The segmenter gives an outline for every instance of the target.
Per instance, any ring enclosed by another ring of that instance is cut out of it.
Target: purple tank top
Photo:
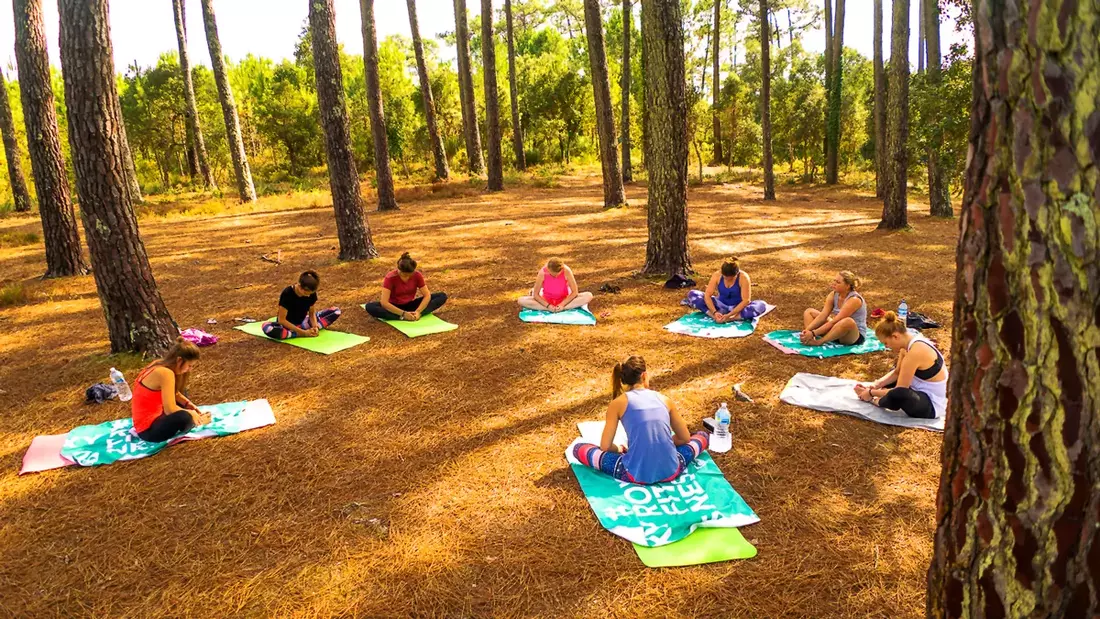
[[[670,417],[668,409],[655,391],[639,388],[627,392],[627,408],[621,420],[627,435],[628,451],[623,457],[623,464],[627,472],[639,483],[653,483],[667,479],[675,474],[679,468],[679,457],[671,437]]]

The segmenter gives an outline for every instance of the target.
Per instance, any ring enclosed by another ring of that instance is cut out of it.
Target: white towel
[[[860,400],[853,390],[858,381],[805,373],[799,373],[792,377],[780,395],[780,400],[795,406],[821,411],[841,413],[888,425],[925,429],[931,431],[944,432],[944,418],[922,419],[909,417],[902,412],[888,410]]]

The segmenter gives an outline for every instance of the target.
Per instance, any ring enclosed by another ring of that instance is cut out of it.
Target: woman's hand
[[[625,445],[615,445],[616,449],[619,454],[626,454],[628,449],[629,448]]]
[[[194,424],[196,427],[208,424],[213,420],[210,415],[202,413],[196,410],[190,411]]]

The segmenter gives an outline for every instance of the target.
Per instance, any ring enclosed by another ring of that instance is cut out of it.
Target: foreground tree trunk
[[[87,273],[87,266],[83,259],[77,223],[71,199],[67,174],[60,141],[53,90],[51,84],[50,67],[41,0],[14,0],[13,7],[15,26],[15,51],[19,74],[19,85],[33,178],[35,185],[43,231],[47,267],[45,277],[60,277]]]
[[[212,175],[208,160],[205,143],[200,124],[194,90],[187,44],[185,9],[185,0],[172,0],[176,34],[178,43],[180,67],[183,83],[185,106],[184,110],[188,129],[187,134],[189,138],[192,150],[188,157],[189,161],[193,164],[197,164],[197,170],[204,188],[217,191],[217,187]]]
[[[602,170],[604,201],[604,208],[622,207],[626,204],[625,195],[616,147],[615,130],[603,33],[602,16],[598,0],[584,0],[584,11],[588,53],[590,64],[595,106],[595,112]]]
[[[492,0],[481,0],[483,80],[485,102],[487,137],[487,190],[492,191],[503,191],[503,167],[501,146],[502,136],[500,120],[496,68],[495,39],[493,25],[493,17]]]
[[[419,31],[415,0],[407,0],[407,4],[414,50],[417,64],[418,76],[431,149],[435,166],[434,178],[438,181],[448,180],[449,176],[449,169],[446,152],[437,124],[435,105],[421,38]],[[343,113],[346,119],[346,111]]]
[[[631,92],[631,34],[633,18],[631,0],[623,0],[622,8],[624,29],[621,83],[622,111],[621,115],[622,167],[623,182],[629,182],[633,180],[631,156],[631,118],[630,114]]]
[[[889,98],[886,149],[888,182],[880,229],[900,229],[907,226],[907,165],[909,65],[908,53],[909,31],[909,0],[893,0],[893,9],[889,88]]]
[[[378,210],[383,211],[399,209],[396,200],[389,152],[388,137],[385,121],[379,75],[378,54],[374,13],[374,0],[360,0],[365,71],[366,91],[374,149],[378,203]]]
[[[692,269],[687,240],[688,110],[685,75],[684,30],[681,3],[662,0],[642,0],[642,41],[645,58],[645,81],[646,164],[649,177],[647,213],[648,235],[646,259],[642,272],[646,274],[687,275]]]
[[[28,212],[31,208],[31,200],[26,182],[23,173],[20,152],[8,95],[7,84],[2,71],[0,71],[0,134],[3,142],[13,200],[13,207],[16,212]]]
[[[338,257],[342,260],[359,260],[372,258],[378,255],[372,241],[370,230],[365,218],[357,170],[352,151],[339,51],[335,30],[335,14],[332,0],[309,0],[309,20],[312,43],[312,52],[321,122],[325,137],[326,158],[340,249]]]
[[[107,323],[112,352],[129,351],[152,354],[162,353],[179,334],[159,294],[138,228],[127,184],[122,141],[122,120],[112,55],[107,0],[59,0],[60,48],[69,126],[69,135],[83,220],[99,295]]]
[[[505,0],[506,31],[509,71],[509,88],[512,122],[512,138],[515,161],[515,165],[518,170],[526,170],[526,164],[523,129],[520,116],[518,101],[518,90],[515,63],[515,57],[513,23],[511,0]]]
[[[760,34],[762,77],[761,100],[761,124],[763,143],[763,158],[764,200],[775,200],[770,104],[771,73],[770,54],[770,38],[767,0],[760,0],[760,13],[759,18],[761,30]]]
[[[216,19],[211,0],[201,0],[201,4],[212,69],[219,95],[227,137],[228,146],[235,176],[240,203],[256,202],[256,194],[250,169],[241,134],[238,114],[231,87],[228,80],[228,71],[219,38]]]
[[[887,173],[885,165],[886,157],[886,143],[885,139],[886,123],[886,108],[887,84],[884,66],[883,43],[883,0],[874,0],[874,56],[873,60],[874,82],[874,106],[873,110],[874,126],[876,198],[886,198]]]
[[[940,153],[944,139],[942,131],[936,124],[934,141],[928,153],[927,163],[930,207],[931,216],[952,217],[953,213],[950,201],[950,193],[946,175],[940,160]],[[937,0],[920,0],[925,8],[926,34],[927,75],[931,84],[938,88],[941,82],[942,62],[940,44],[940,15]]]
[[[460,101],[469,172],[474,175],[479,175],[484,172],[484,163],[481,147],[480,137],[469,49],[468,15],[465,0],[454,0],[454,5],[456,28],[456,48]]]
[[[130,149],[126,129],[123,122],[118,128],[120,144],[122,148],[124,169],[126,173],[127,188],[130,194],[132,202],[140,204],[144,202],[144,199],[137,176],[134,158]]]
[[[712,139],[714,158],[715,163],[720,165],[725,162],[722,149],[722,131],[719,106],[721,82],[720,75],[721,19],[722,0],[714,0],[714,12],[712,32],[713,49],[712,58],[713,63],[712,72],[712,120],[713,130]]]
[[[928,576],[928,617],[1094,617],[1100,614],[1100,434],[1097,326],[1100,318],[1100,256],[1096,230],[1100,215],[1100,153],[1095,96],[1082,96],[1080,89],[1095,78],[1100,49],[1100,5],[1094,2],[1066,3],[1059,12],[1042,3],[1013,4],[979,0],[974,10],[976,48],[968,166],[960,217],[949,410],[944,437],[934,553]]]
[[[845,0],[836,0],[834,16],[835,20],[832,28],[833,38],[830,50],[832,56],[829,62],[832,68],[832,75],[828,90],[827,132],[826,173],[826,184],[834,184],[838,183],[839,151],[839,143],[841,135],[841,112],[843,69],[843,39],[845,12]]]

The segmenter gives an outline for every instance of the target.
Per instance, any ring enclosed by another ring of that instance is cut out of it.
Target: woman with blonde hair
[[[134,383],[131,404],[134,430],[142,440],[152,442],[164,442],[195,427],[209,422],[209,416],[199,412],[197,408],[183,393],[193,366],[200,356],[200,348],[180,337],[162,358],[150,364],[139,373]]]
[[[560,312],[566,310],[584,307],[594,298],[591,292],[578,292],[578,287],[572,269],[559,258],[553,256],[538,272],[535,283],[530,295],[521,297],[518,302],[523,308],[540,311]]]
[[[821,345],[834,341],[844,345],[859,346],[865,342],[867,330],[867,309],[865,300],[857,290],[861,282],[851,271],[840,271],[835,278],[821,310],[809,308],[804,311],[804,328],[799,337],[803,344],[811,346]]]
[[[728,257],[723,262],[720,269],[713,273],[705,291],[690,290],[682,303],[703,312],[720,324],[736,320],[751,320],[764,313],[766,306],[763,301],[753,301],[751,295],[751,279],[747,273],[740,269],[738,257]]]
[[[945,416],[947,400],[948,371],[942,355],[930,340],[921,335],[910,332],[903,321],[893,311],[887,312],[875,329],[876,336],[888,347],[898,354],[897,364],[892,371],[869,386],[861,384],[855,386],[856,395],[862,400],[887,409],[903,411],[909,417],[929,419]]]

